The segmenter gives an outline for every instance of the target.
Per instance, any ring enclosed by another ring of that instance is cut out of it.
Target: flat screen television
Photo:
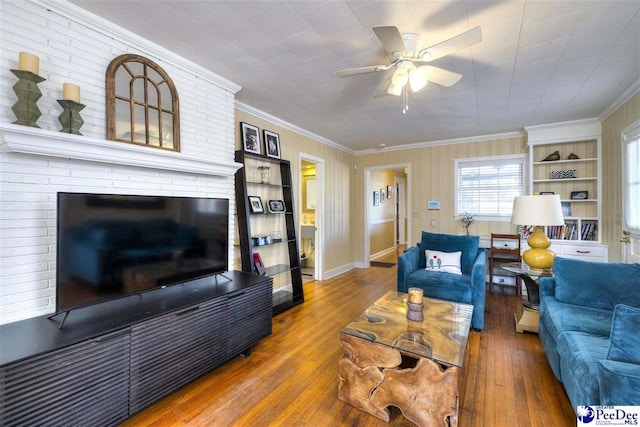
[[[57,288],[56,313],[166,286],[209,275],[226,271],[228,267],[229,235],[229,199],[214,198],[149,196],[73,193],[60,192],[57,198]]]

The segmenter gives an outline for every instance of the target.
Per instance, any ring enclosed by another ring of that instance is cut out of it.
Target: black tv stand
[[[215,276],[209,276],[145,293],[138,298],[122,298],[76,310],[68,317],[69,311],[37,317],[0,326],[0,343],[10,343],[0,346],[0,403],[0,424],[4,427],[24,425],[89,425],[114,426],[237,355],[248,356],[253,345],[272,332],[272,278],[241,272],[224,272],[228,281],[217,285]],[[64,329],[50,320],[63,313]]]

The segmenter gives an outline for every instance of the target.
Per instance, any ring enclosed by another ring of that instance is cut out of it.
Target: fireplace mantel
[[[64,158],[163,170],[226,177],[233,176],[236,170],[243,165],[239,163],[192,157],[179,153],[124,143],[64,133],[12,124],[0,124],[0,151],[7,153],[19,153],[51,157]]]

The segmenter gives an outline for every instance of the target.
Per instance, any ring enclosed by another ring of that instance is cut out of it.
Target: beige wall
[[[352,204],[351,183],[353,172],[353,155],[322,143],[238,109],[235,111],[236,131],[236,150],[241,147],[241,141],[240,122],[246,122],[259,127],[262,141],[262,130],[266,129],[278,133],[280,137],[282,158],[291,161],[292,177],[294,192],[294,201],[296,209],[296,224],[300,225],[299,211],[300,175],[300,161],[299,154],[303,153],[324,159],[325,165],[325,195],[324,242],[324,272],[329,272],[333,269],[340,268],[353,262],[352,213]]]
[[[621,259],[621,247],[618,239],[621,234],[622,196],[622,184],[621,131],[640,118],[640,92],[638,92],[606,119],[602,122],[602,188],[603,192],[602,203],[603,243],[608,245],[609,261],[618,263]]]
[[[368,203],[370,211],[369,219],[370,223],[370,255],[374,255],[395,246],[394,237],[394,199],[386,199],[387,186],[393,186],[395,171],[390,169],[384,170],[375,170],[371,172],[370,181],[371,192],[383,190],[384,194],[380,197],[385,199],[377,206],[373,206],[372,202]],[[368,195],[372,201],[373,194]]]
[[[458,224],[453,215],[454,173],[454,159],[527,153],[526,139],[524,136],[511,138],[393,151],[385,151],[378,153],[355,156],[355,162],[358,167],[354,175],[352,193],[352,210],[354,229],[352,234],[354,239],[354,258],[358,261],[364,261],[364,208],[365,168],[370,167],[410,163],[410,172],[407,178],[412,204],[412,211],[408,213],[412,221],[412,226],[408,236],[408,244],[413,245],[418,241],[422,230],[448,233],[463,234],[464,230]],[[507,222],[479,222],[471,226],[470,233],[488,237],[491,232],[502,233],[516,232],[516,227]],[[427,211],[428,200],[440,200],[440,211]],[[436,220],[436,227],[431,227],[431,219]]]

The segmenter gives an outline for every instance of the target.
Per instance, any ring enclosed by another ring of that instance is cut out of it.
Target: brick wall
[[[105,72],[110,60],[123,53],[136,53],[154,60],[170,75],[177,89],[180,101],[181,137],[181,153],[195,157],[233,162],[234,140],[234,86],[221,84],[218,77],[163,49],[115,27],[110,27],[96,17],[94,22],[78,19],[68,12],[69,4],[64,10],[36,1],[0,0],[0,123],[10,123],[15,120],[11,107],[17,99],[12,89],[17,79],[9,70],[17,68],[18,51],[26,51],[40,56],[40,75],[47,79],[40,85],[43,95],[38,104],[43,114],[38,123],[42,128],[57,132],[61,127],[57,118],[62,110],[55,100],[62,97],[62,82],[72,82],[81,86],[81,102],[87,106],[82,113],[85,123],[81,131],[86,137],[105,138]],[[54,312],[55,308],[56,218],[56,193],[60,191],[154,195],[217,197],[230,198],[231,212],[235,211],[233,178],[203,175],[12,153],[0,153],[0,324]],[[234,223],[231,215],[230,240],[230,264],[233,258]]]

